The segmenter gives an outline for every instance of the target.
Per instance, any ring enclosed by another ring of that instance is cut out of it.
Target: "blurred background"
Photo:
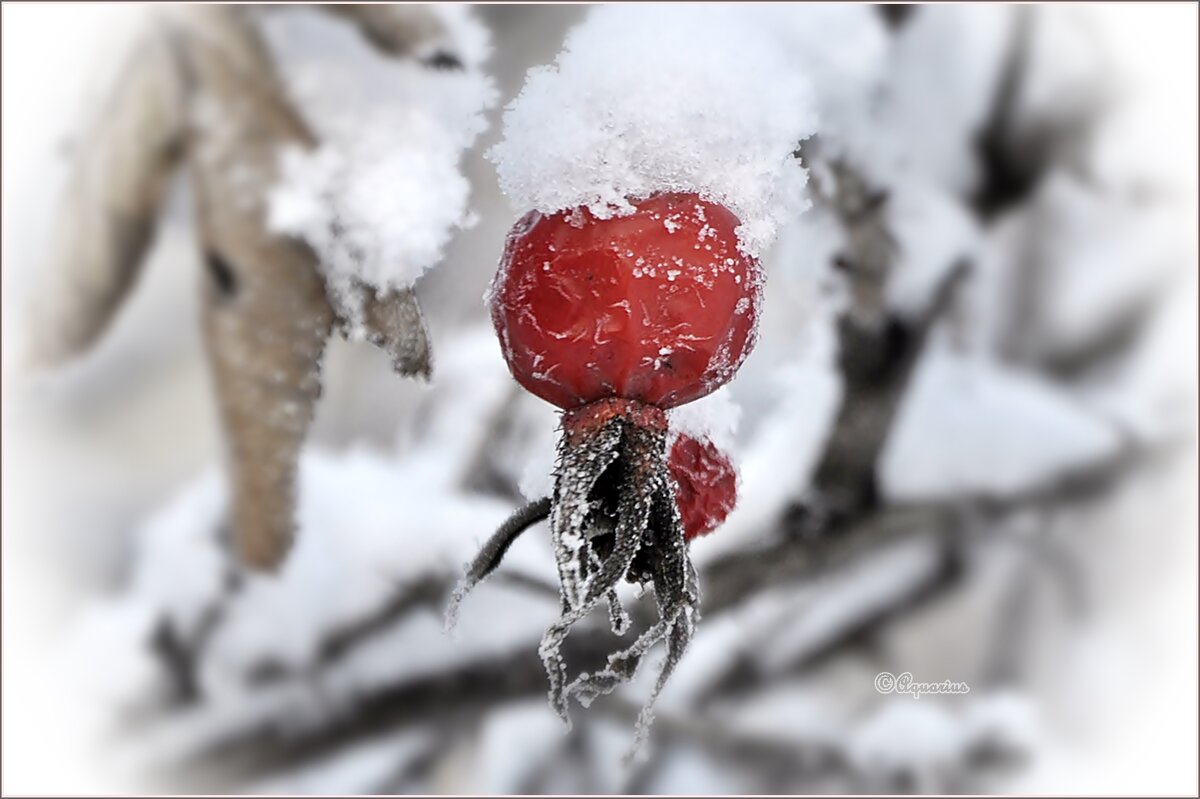
[[[785,231],[763,262],[768,274],[760,343],[736,380],[710,403],[741,410],[731,449],[741,469],[740,505],[723,529],[693,545],[705,610],[696,640],[664,694],[643,762],[622,765],[646,680],[576,715],[568,732],[548,707],[536,642],[558,611],[554,566],[543,527],[520,540],[499,573],[464,604],[457,633],[443,634],[442,609],[463,562],[524,497],[545,490],[557,426],[554,410],[512,384],[480,301],[515,218],[484,155],[529,67],[551,62],[587,6],[480,6],[471,11],[490,33],[493,51],[484,66],[500,94],[489,129],[463,158],[477,224],[454,237],[441,264],[417,283],[435,363],[429,382],[397,377],[385,352],[331,337],[316,412],[298,468],[297,546],[276,578],[243,572],[229,551],[222,434],[200,326],[205,280],[187,170],[172,178],[157,231],[111,322],[86,350],[49,368],[32,358],[38,330],[63,321],[51,245],[75,232],[64,197],[87,141],[159,8],[6,4],[3,11],[3,439],[5,788],[10,791],[517,792],[1196,792],[1197,649],[1195,472],[1197,79],[1195,6],[880,6],[867,9],[885,38],[884,116],[869,131],[902,155],[909,178],[884,186],[820,151],[801,154],[814,175],[814,206]],[[879,673],[967,684],[969,693],[912,696],[876,689]],[[605,650],[601,618],[575,652],[584,661]]]

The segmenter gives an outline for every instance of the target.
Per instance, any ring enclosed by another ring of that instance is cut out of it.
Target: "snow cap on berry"
[[[756,258],[773,239],[779,225],[804,209],[806,173],[793,155],[800,141],[815,132],[817,111],[814,88],[795,53],[795,37],[784,36],[765,15],[735,6],[616,5],[593,8],[584,24],[572,31],[554,66],[531,69],[521,93],[504,114],[504,139],[488,152],[497,166],[501,187],[518,209],[551,213],[585,206],[597,219],[632,213],[634,201],[660,192],[693,193],[725,206],[741,221],[736,234],[741,251]]]

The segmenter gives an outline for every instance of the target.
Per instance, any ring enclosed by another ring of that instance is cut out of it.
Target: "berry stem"
[[[521,534],[550,515],[551,503],[550,498],[543,498],[531,502],[517,509],[484,544],[470,565],[452,596],[446,611],[446,628],[451,631],[456,623],[459,606],[466,595],[496,569],[511,546]]]
[[[531,502],[516,510],[484,545],[471,565],[468,576],[474,578],[476,582],[480,581],[492,572],[499,564],[513,542],[523,533],[535,524],[548,518],[551,506],[549,496]]]

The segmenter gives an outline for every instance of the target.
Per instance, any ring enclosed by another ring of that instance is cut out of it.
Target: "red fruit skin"
[[[676,484],[676,503],[683,524],[685,540],[690,541],[715,530],[735,507],[737,499],[737,476],[732,462],[708,439],[701,441],[681,433],[676,439],[671,449],[668,461],[668,470]]]
[[[490,297],[491,315],[513,378],[532,393],[564,409],[616,396],[667,409],[703,397],[731,379],[753,347],[760,300],[761,267],[737,249],[737,218],[725,208],[691,194],[658,194],[636,203],[633,214],[601,220],[582,208],[550,215],[531,211],[511,230]]]

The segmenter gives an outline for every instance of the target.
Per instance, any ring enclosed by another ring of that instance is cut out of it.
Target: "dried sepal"
[[[696,573],[688,557],[684,528],[675,497],[677,488],[666,463],[667,423],[662,409],[615,398],[587,405],[564,413],[552,498],[520,508],[490,539],[473,562],[451,602],[448,617],[452,620],[463,595],[494,569],[513,539],[548,512],[553,546],[560,578],[561,614],[544,635],[538,649],[548,676],[550,705],[569,724],[569,701],[573,697],[584,706],[633,678],[650,650],[663,641],[667,653],[652,693],[639,718],[635,747],[639,746],[652,719],[652,705],[693,637],[699,602]],[[603,669],[571,680],[561,651],[571,630],[605,602],[612,631],[620,636],[628,631],[632,621],[619,600],[618,587],[622,581],[653,589],[659,617],[628,646],[610,655]]]
[[[568,594],[564,580],[563,615],[545,634],[540,651],[549,676],[551,705],[565,718],[571,696],[585,706],[633,677],[651,648],[665,640],[668,655],[639,724],[639,742],[651,717],[651,706],[690,641],[697,616],[698,596],[696,574],[688,558],[684,533],[665,462],[666,431],[657,419],[633,419],[610,406],[591,410],[591,420],[567,419],[564,424],[562,451],[574,453],[598,441],[602,452],[584,461],[586,473],[568,474],[561,459],[556,485],[556,499],[570,507],[588,509],[586,513],[570,516],[576,527],[555,530],[570,536],[569,542],[555,547],[569,561],[559,561],[560,573],[579,580],[573,596]],[[650,584],[654,589],[659,619],[629,646],[611,655],[602,671],[582,675],[568,683],[561,648],[570,630],[591,612],[600,600],[607,597],[614,632],[622,633],[628,628],[615,591],[621,580]]]

